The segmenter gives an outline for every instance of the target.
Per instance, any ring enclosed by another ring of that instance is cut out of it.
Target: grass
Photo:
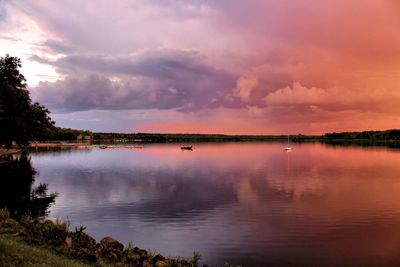
[[[42,218],[38,218],[34,219],[29,216],[24,216],[17,220],[10,218],[10,212],[6,209],[0,209],[0,267],[5,266],[20,266],[24,267],[37,266],[58,266],[62,267],[75,266],[87,266],[106,267],[110,266],[155,267],[170,267],[174,266],[178,267],[197,267],[201,254],[197,252],[193,253],[193,258],[191,259],[165,257],[151,250],[147,251],[134,246],[131,241],[123,250],[123,245],[111,237],[105,237],[99,243],[92,237],[85,233],[85,226],[77,227],[74,232],[69,230],[69,222],[58,220],[53,221]]]
[[[82,267],[97,266],[95,265],[89,265],[54,253],[47,249],[38,247],[30,246],[25,243],[18,237],[11,234],[0,234],[0,266],[14,267]]]

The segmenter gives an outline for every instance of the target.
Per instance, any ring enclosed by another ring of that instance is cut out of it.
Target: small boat
[[[106,145],[102,145],[98,147],[101,149],[107,149],[107,146]]]
[[[289,152],[293,150],[292,149],[290,146],[289,140],[289,136],[288,134],[287,146],[283,149],[285,152]]]
[[[143,146],[139,145],[137,145],[133,147],[135,148],[133,149],[143,149]]]
[[[180,148],[182,149],[180,150],[192,150],[192,146],[184,146]]]

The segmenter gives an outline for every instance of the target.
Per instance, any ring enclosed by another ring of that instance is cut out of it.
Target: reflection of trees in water
[[[33,217],[42,216],[46,215],[47,211],[51,204],[55,202],[56,194],[47,194],[47,184],[41,184],[37,187],[33,187],[36,172],[31,164],[30,158],[26,153],[22,153],[19,157],[10,157],[7,163],[0,164],[0,208],[5,207],[9,209],[10,213],[13,217],[19,217],[27,213],[28,213]]]
[[[328,146],[335,147],[362,147],[366,148],[385,147],[395,149],[396,149],[400,148],[400,141],[398,140],[386,140],[388,141],[382,140],[349,140],[343,139],[345,140],[321,140],[322,143]]]

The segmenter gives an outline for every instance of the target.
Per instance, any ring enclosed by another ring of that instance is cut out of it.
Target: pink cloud
[[[302,86],[299,82],[294,82],[292,87],[288,86],[277,90],[267,95],[265,99],[267,105],[319,105],[323,104],[328,101],[328,97],[327,93],[324,89],[313,87],[309,88]]]
[[[398,118],[400,114],[398,85],[400,81],[400,6],[396,0],[372,1],[318,1],[261,0],[241,1],[120,1],[115,4],[101,0],[95,5],[70,0],[62,3],[43,1],[27,1],[23,4],[12,2],[13,8],[25,13],[50,37],[37,47],[43,55],[30,59],[53,66],[64,76],[55,82],[43,83],[32,91],[34,96],[57,112],[57,107],[69,112],[80,110],[107,110],[128,109],[177,111],[184,115],[165,121],[160,112],[148,119],[148,123],[141,121],[138,128],[150,131],[241,133],[272,133],[292,131],[308,133],[320,133],[328,131],[395,128],[400,126]],[[63,57],[48,61],[53,55],[62,53]],[[89,77],[98,77],[98,83],[93,83]],[[209,121],[204,121],[204,112],[210,115]]]

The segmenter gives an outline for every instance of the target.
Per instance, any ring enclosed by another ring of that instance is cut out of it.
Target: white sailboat
[[[293,151],[292,150],[292,148],[290,146],[289,136],[288,134],[287,145],[283,150],[287,152]]]

